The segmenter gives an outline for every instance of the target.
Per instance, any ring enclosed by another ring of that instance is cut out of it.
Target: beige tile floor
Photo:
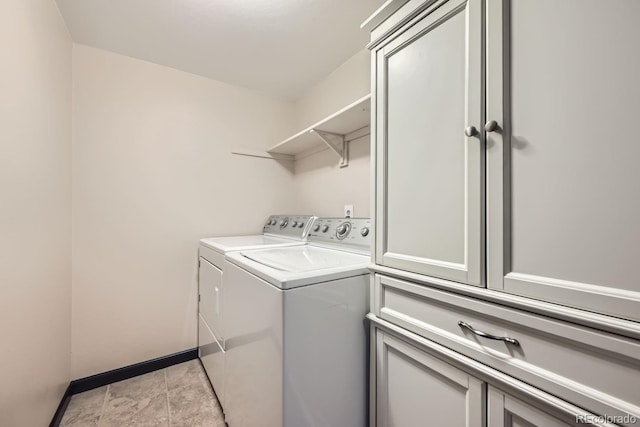
[[[165,426],[170,427],[225,427],[222,411],[201,366],[198,359],[125,380],[72,396],[61,423],[62,427],[96,426],[103,427],[122,427],[126,426],[145,427]]]

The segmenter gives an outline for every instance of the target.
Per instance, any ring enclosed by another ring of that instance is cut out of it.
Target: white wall
[[[371,88],[370,81],[371,70],[370,65],[370,51],[363,49],[350,58],[335,70],[311,87],[299,98],[295,101],[296,107],[296,122],[299,128],[303,129],[344,107],[365,95],[370,93]]]
[[[367,136],[351,142],[349,167],[338,168],[338,157],[333,152],[326,150],[295,162],[295,182],[297,203],[301,206],[299,210],[312,213],[319,216],[343,216],[345,203],[354,205],[354,212],[356,217],[370,217],[370,138]],[[370,52],[363,49],[329,75],[308,90],[296,103],[297,124],[299,129],[303,129],[370,93]]]
[[[73,299],[72,378],[79,378],[197,346],[197,294],[196,271],[198,240],[204,236],[241,234],[261,231],[262,224],[268,213],[293,211],[296,207],[291,163],[229,154],[232,147],[242,146],[258,150],[284,138],[294,130],[292,105],[260,96],[247,90],[161,66],[77,44],[73,51]]]
[[[53,0],[11,0],[0,2],[0,193],[0,335],[2,344],[0,354],[0,425],[4,427],[45,426],[49,424],[69,381],[70,358],[71,238],[70,222],[71,194],[71,41]]]

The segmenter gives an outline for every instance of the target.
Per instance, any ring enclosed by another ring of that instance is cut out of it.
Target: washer
[[[367,425],[368,368],[366,315],[369,275],[370,219],[319,218],[308,235],[308,245],[301,246],[234,252],[226,255],[225,270],[226,292],[225,296],[226,360],[225,374],[226,402],[225,417],[229,427],[309,427],[313,426],[362,427]]]
[[[220,402],[224,410],[225,393],[224,386],[225,333],[223,320],[224,304],[224,255],[232,251],[245,250],[261,248],[274,248],[301,245],[306,245],[306,237],[316,217],[307,215],[272,215],[266,221],[261,235],[234,236],[207,238],[200,240],[199,255],[199,318],[198,337],[199,356]]]

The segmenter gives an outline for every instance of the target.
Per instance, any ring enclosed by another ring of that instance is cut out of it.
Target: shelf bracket
[[[345,139],[345,135],[328,132],[316,129],[311,129],[309,132],[317,135],[331,150],[337,154],[340,158],[339,167],[348,167],[348,144]]]

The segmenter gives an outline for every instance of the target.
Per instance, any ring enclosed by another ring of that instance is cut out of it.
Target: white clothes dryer
[[[225,407],[224,374],[225,331],[223,319],[225,285],[224,258],[225,254],[234,251],[264,248],[276,248],[301,245],[306,245],[306,237],[315,217],[307,215],[272,215],[267,220],[263,228],[263,234],[257,235],[233,236],[200,239],[198,276],[199,294],[198,339],[199,356],[211,383],[223,408]]]
[[[308,236],[308,245],[302,246],[240,251],[227,254],[225,265],[226,294],[224,319],[226,331],[226,367],[225,372],[226,406],[225,417],[229,427],[363,427],[367,425],[368,333],[366,323],[370,236],[368,219],[318,218]]]

